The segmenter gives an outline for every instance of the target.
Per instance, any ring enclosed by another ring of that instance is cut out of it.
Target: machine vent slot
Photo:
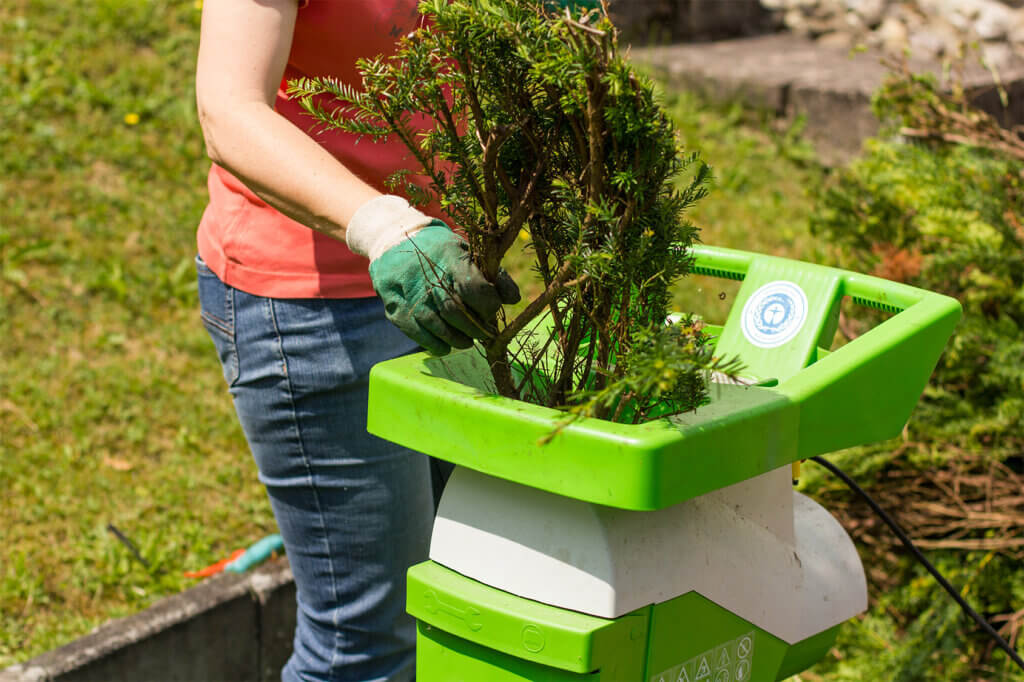
[[[854,296],[852,300],[855,304],[872,308],[894,314],[902,312],[904,308],[884,303],[874,301]]]
[[[730,279],[738,281],[742,281],[745,277],[744,273],[735,272],[702,266],[694,266],[691,271],[695,274],[712,276],[720,278]]]

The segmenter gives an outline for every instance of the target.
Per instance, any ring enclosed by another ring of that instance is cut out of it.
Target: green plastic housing
[[[439,359],[420,353],[377,364],[371,372],[368,431],[394,442],[488,474],[582,500],[632,510],[658,510],[808,457],[899,435],[960,316],[961,308],[957,300],[902,284],[824,266],[729,249],[701,246],[694,248],[695,273],[744,281],[717,341],[718,356],[739,356],[758,385],[713,385],[710,403],[691,412],[632,426],[583,417],[551,435],[564,420],[563,412],[488,393],[489,371],[479,352],[471,348]],[[765,285],[781,282],[798,285],[806,296],[806,317],[795,336],[779,347],[765,348],[751,342],[741,319],[747,300]],[[835,333],[841,300],[848,295],[856,303],[894,313],[892,317],[834,352],[826,351]]]
[[[552,607],[495,589],[429,561],[413,566],[408,575],[407,609],[417,620],[417,678],[429,682],[713,682],[718,679],[739,682],[782,680],[805,669],[823,656],[835,641],[838,626],[791,645],[767,633],[694,592],[609,620]]]

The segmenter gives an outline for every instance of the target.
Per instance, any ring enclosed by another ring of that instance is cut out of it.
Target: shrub
[[[319,123],[376,140],[396,135],[415,155],[421,176],[406,171],[391,177],[391,183],[422,203],[435,198],[467,238],[470,259],[494,282],[503,258],[519,237],[527,238],[544,290],[512,318],[479,321],[494,333],[482,344],[498,394],[620,421],[638,421],[656,414],[691,409],[706,399],[703,371],[732,367],[714,358],[707,338],[693,319],[667,326],[672,287],[690,268],[688,251],[696,232],[683,213],[705,195],[708,170],[696,154],[680,155],[671,124],[655,98],[651,82],[635,73],[618,52],[615,30],[601,9],[555,12],[538,0],[431,0],[420,5],[430,22],[402,42],[396,57],[360,61],[362,90],[328,79],[297,81],[292,88]],[[681,190],[674,189],[673,179],[689,167],[694,179]]]
[[[1024,143],[967,102],[969,93],[942,94],[932,78],[901,71],[892,76],[874,100],[886,137],[868,141],[862,156],[835,174],[821,194],[811,221],[814,233],[835,245],[842,265],[956,297],[965,311],[898,448],[888,442],[837,454],[835,458],[858,477],[921,545],[941,550],[929,552],[934,563],[1019,651],[1019,604],[1024,583],[1019,567],[1019,474],[1012,469],[1024,443],[1024,192]],[[845,502],[846,490],[812,470],[805,487],[839,514],[858,541],[876,602],[866,617],[841,630],[838,647],[844,655],[815,669],[831,680],[889,679],[904,680],[1018,679],[1012,664],[909,556],[889,550],[895,540],[861,504]]]
[[[838,174],[822,195],[811,230],[840,247],[842,260],[850,267],[956,297],[964,305],[964,317],[947,347],[911,425],[916,439],[975,442],[1007,452],[1024,442],[1024,223],[1024,161],[990,143],[992,135],[960,130],[952,133],[946,120],[925,121],[915,115],[913,128],[902,127],[915,138],[868,141],[864,155]],[[961,114],[963,106],[934,107],[941,97],[930,79],[897,77],[876,98],[876,109],[888,118],[889,127],[910,122],[907,118],[926,105],[931,112]],[[971,111],[971,121],[981,121],[984,114]]]

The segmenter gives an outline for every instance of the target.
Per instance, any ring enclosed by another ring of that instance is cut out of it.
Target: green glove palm
[[[433,354],[444,355],[453,348],[469,348],[475,339],[485,339],[495,334],[495,315],[503,303],[516,303],[520,297],[518,288],[506,272],[501,271],[497,283],[491,284],[469,260],[466,244],[441,221],[435,221],[389,249],[370,263],[369,273],[374,287],[384,303],[388,319],[409,337]]]

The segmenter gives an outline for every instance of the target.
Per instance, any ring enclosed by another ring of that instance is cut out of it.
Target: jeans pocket
[[[236,342],[234,306],[234,289],[224,284],[197,255],[196,262],[201,319],[215,345],[222,367],[225,380],[232,387],[239,378],[239,366]]]

